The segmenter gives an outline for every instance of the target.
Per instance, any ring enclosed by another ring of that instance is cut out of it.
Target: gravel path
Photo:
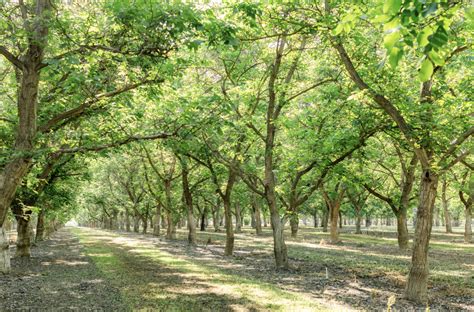
[[[84,253],[78,240],[65,228],[54,234],[50,240],[41,243],[32,249],[33,258],[29,259],[12,258],[12,273],[6,276],[0,275],[0,311],[14,311],[75,310],[86,311],[90,310],[99,311],[106,310],[123,311],[128,309],[121,298],[118,290],[109,286],[101,273],[93,263]]]

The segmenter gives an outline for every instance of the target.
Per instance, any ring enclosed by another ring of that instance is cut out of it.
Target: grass
[[[123,238],[114,233],[80,228],[76,228],[72,231],[77,235],[84,246],[87,254],[106,277],[113,287],[118,288],[125,301],[132,310],[195,311],[225,311],[229,310],[242,311],[270,310],[275,311],[318,311],[326,309],[306,295],[293,292],[284,291],[271,284],[237,275],[229,274],[219,269],[169,253],[157,248],[152,243],[130,238]]]
[[[171,311],[211,311],[306,311],[364,309],[369,305],[384,310],[389,297],[396,296],[399,310],[412,307],[401,298],[411,258],[411,251],[399,251],[393,229],[360,235],[341,233],[342,245],[325,245],[319,243],[329,235],[311,227],[302,227],[297,238],[286,237],[290,261],[295,270],[289,273],[276,273],[273,269],[273,250],[271,230],[265,227],[263,236],[256,236],[249,227],[235,237],[235,257],[227,258],[208,254],[213,251],[222,251],[225,241],[225,233],[198,232],[198,244],[203,247],[210,238],[212,242],[209,248],[200,248],[198,252],[187,250],[184,243],[187,235],[185,228],[178,230],[178,241],[159,241],[151,236],[79,228],[73,230],[84,245],[88,254],[114,287],[118,288],[131,309],[151,309]],[[462,233],[448,234],[434,231],[430,247],[430,294],[439,309],[463,309],[474,294],[474,270],[473,245],[462,244]],[[328,279],[325,270],[329,272]]]

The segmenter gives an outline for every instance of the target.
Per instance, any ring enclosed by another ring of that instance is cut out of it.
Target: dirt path
[[[53,235],[51,239],[41,243],[32,249],[33,257],[29,259],[12,258],[12,273],[7,276],[0,275],[0,311],[32,310],[36,311],[47,310],[111,310],[112,306],[114,311],[127,310],[118,290],[111,287],[100,271],[85,253],[77,238],[71,234],[68,229],[62,229]]]

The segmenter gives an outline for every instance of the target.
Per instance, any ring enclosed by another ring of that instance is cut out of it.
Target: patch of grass
[[[84,246],[87,254],[104,274],[112,285],[119,289],[129,307],[134,310],[141,309],[145,310],[152,309],[171,311],[209,311],[242,310],[259,311],[263,310],[280,311],[319,311],[325,309],[303,294],[284,291],[270,284],[236,275],[225,273],[219,269],[210,267],[194,261],[182,258],[159,249],[148,242],[142,242],[137,239],[122,239],[116,234],[109,232],[78,228],[73,230]]]

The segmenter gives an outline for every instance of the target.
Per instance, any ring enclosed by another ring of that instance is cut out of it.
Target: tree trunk
[[[330,240],[332,244],[335,244],[340,242],[339,237],[338,225],[339,213],[339,205],[337,204],[331,208],[331,216],[330,220],[331,224],[330,231]]]
[[[220,232],[220,228],[219,230],[221,220],[220,219],[220,213],[219,215],[220,207],[220,201],[218,196],[217,201],[212,213],[213,220],[214,232]]]
[[[361,224],[362,220],[361,212],[360,210],[356,210],[356,229],[355,234],[362,234],[361,228]]]
[[[161,226],[160,227],[161,219],[161,204],[157,204],[155,210],[155,214],[153,230],[153,235],[156,236],[160,236]]]
[[[138,215],[135,215],[134,218],[133,230],[135,233],[139,233],[139,227],[140,219]]]
[[[290,219],[291,237],[296,238],[298,233],[299,225],[299,220],[298,215],[294,214],[296,215],[292,215]]]
[[[234,243],[234,234],[232,220],[232,214],[231,209],[230,196],[224,196],[223,200],[224,208],[225,220],[226,238],[225,251],[224,255],[229,256],[233,255]]]
[[[10,267],[11,269],[10,262],[9,243],[7,234],[3,227],[0,227],[0,273],[6,274],[10,272]]]
[[[166,216],[167,222],[167,229],[166,238],[169,239],[176,239],[176,231],[175,226],[172,215],[170,211],[167,211]]]
[[[206,231],[207,223],[207,207],[204,207],[201,216],[200,231]]]
[[[17,220],[18,223],[17,228],[17,233],[16,252],[15,257],[30,257],[31,255],[30,248],[31,244],[30,229],[29,230],[30,224],[30,217],[28,216],[27,218],[19,217]]]
[[[468,206],[470,207],[466,207],[465,212],[465,224],[464,241],[467,243],[471,243],[472,241],[472,204]]]
[[[468,197],[466,198],[464,193],[462,189],[460,190],[459,191],[459,196],[461,201],[464,205],[465,209],[464,211],[465,217],[465,224],[464,239],[465,243],[471,243],[472,241],[472,208],[473,198],[472,194],[474,186],[474,182],[469,179],[468,184]],[[466,179],[467,177],[467,173],[465,177]],[[463,182],[463,186],[464,184],[466,182]]]
[[[164,183],[165,188],[166,204],[166,211],[167,231],[166,238],[169,239],[176,239],[176,234],[175,223],[173,219],[172,210],[171,186],[171,180],[165,180]]]
[[[318,210],[314,209],[313,216],[314,227],[317,228],[318,226],[318,216],[317,211]]]
[[[38,242],[42,241],[44,240],[45,220],[45,209],[43,208],[39,211],[38,216],[38,218],[36,230],[36,234],[35,241]]]
[[[409,238],[409,236],[407,226],[407,220],[406,211],[402,211],[396,216],[397,218],[397,236],[399,249],[404,250],[408,248]]]
[[[128,209],[128,207],[125,211],[125,219],[126,231],[129,232],[131,231],[131,229],[130,214]]]
[[[142,218],[142,224],[143,226],[142,233],[145,234],[147,233],[148,225],[148,220],[146,216]],[[113,225],[112,228],[113,230]]]
[[[186,161],[184,159],[180,159],[181,161],[182,173],[181,171],[183,195],[185,205],[187,212],[188,241],[188,245],[193,246],[197,246],[197,237],[195,220],[193,210],[193,201],[192,194],[189,187],[188,175],[189,173]],[[206,208],[203,209],[206,211]],[[202,225],[201,228],[202,230]]]
[[[256,235],[261,235],[262,233],[262,228],[261,211],[260,204],[257,199],[257,196],[254,192],[252,195],[252,203],[254,212],[255,220],[255,225]]]
[[[329,214],[329,209],[327,206],[324,210],[323,208],[323,216],[322,220],[321,225],[323,229],[323,232],[328,232]]]
[[[252,229],[255,229],[256,227],[255,211],[254,207],[253,206],[251,212],[250,217],[251,217],[250,221],[250,225]]]
[[[411,266],[405,291],[405,295],[408,299],[420,302],[426,302],[428,298],[427,292],[428,280],[428,249],[432,226],[432,217],[433,209],[436,197],[438,177],[431,170],[423,170],[420,187],[419,204],[417,210],[416,226],[415,231]]]
[[[342,228],[342,214],[340,210],[338,214],[339,222],[339,228]]]
[[[447,197],[447,182],[445,178],[444,178],[442,182],[442,202],[444,217],[445,221],[446,233],[452,233],[452,226],[451,219],[449,211],[449,201]]]
[[[235,205],[235,212],[236,226],[235,233],[241,233],[242,231],[242,226],[241,209],[240,204],[237,202]]]

